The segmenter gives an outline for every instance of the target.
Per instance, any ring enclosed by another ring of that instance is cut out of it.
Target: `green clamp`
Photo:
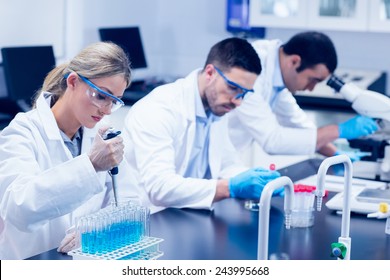
[[[346,254],[347,250],[346,246],[342,243],[341,243],[336,242],[331,244],[332,249],[331,253],[331,257],[338,257],[336,258],[344,259]]]

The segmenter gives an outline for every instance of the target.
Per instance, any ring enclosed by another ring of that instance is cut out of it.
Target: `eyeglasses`
[[[88,96],[89,96],[92,103],[99,108],[103,108],[106,107],[111,106],[111,112],[117,111],[120,107],[124,106],[124,102],[122,100],[115,96],[101,89],[90,81],[89,79],[79,74],[77,75],[90,87],[87,91]]]
[[[228,79],[223,73],[220,69],[215,66],[214,67],[215,69],[218,73],[225,81],[227,84],[231,94],[233,95],[236,94],[235,99],[243,99],[247,93],[252,92],[254,92],[254,90],[245,88],[234,82]]]

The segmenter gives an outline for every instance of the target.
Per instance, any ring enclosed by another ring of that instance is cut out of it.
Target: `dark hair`
[[[217,66],[223,71],[229,71],[231,68],[236,67],[241,68],[255,74],[259,75],[262,69],[261,66],[260,59],[256,52],[252,46],[247,40],[233,37],[234,38],[228,38],[221,41],[216,44],[211,48],[206,61],[205,65],[212,64]]]
[[[318,64],[325,64],[330,73],[333,73],[337,66],[337,56],[335,48],[333,43],[330,38],[326,35],[319,32],[309,31],[296,34],[286,43],[282,47],[284,52],[288,55],[299,55],[301,58],[301,64],[297,71],[299,72],[305,69],[313,67]]]

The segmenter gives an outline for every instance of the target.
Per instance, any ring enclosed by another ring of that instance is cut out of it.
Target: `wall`
[[[137,75],[158,75],[181,76],[185,75],[195,68],[202,67],[209,49],[216,42],[230,35],[225,29],[226,0],[109,0],[63,0],[66,2],[65,19],[65,38],[63,55],[58,57],[59,62],[72,57],[82,48],[90,43],[99,40],[97,28],[104,26],[125,26],[136,25],[140,26],[149,68],[142,73],[138,71]],[[390,57],[389,53],[390,39],[390,33],[370,33],[358,32],[324,31],[334,40],[339,56],[339,68],[354,68],[368,70],[383,70],[390,73]],[[265,37],[286,40],[300,30],[268,28]],[[42,16],[36,16],[35,20],[44,22],[50,30],[50,20]],[[386,92],[390,93],[390,81],[388,83]],[[1,0],[1,3],[11,3],[11,0]],[[43,14],[49,14],[51,11],[43,11]]]
[[[56,57],[65,57],[65,52],[66,9],[65,8],[66,0],[36,0],[32,1],[20,0],[0,0],[0,48],[5,47],[43,45],[51,45],[53,46]],[[4,72],[2,67],[0,67],[0,98],[7,96],[7,90],[5,84]],[[1,52],[0,54],[0,64],[2,61]]]
[[[153,75],[157,74],[160,62],[159,55],[159,46],[157,36],[158,28],[156,28],[160,1],[156,0],[112,0],[108,1],[104,0],[67,0],[68,27],[67,32],[67,58],[73,57],[82,48],[91,43],[100,41],[98,32],[98,28],[103,27],[134,26],[140,26],[142,40],[145,49],[146,57],[149,68],[144,71],[139,71],[136,73],[140,76]]]
[[[0,0],[0,47],[10,47],[22,45],[52,45],[57,56],[62,56],[64,52],[65,4],[65,0],[36,0],[32,1],[18,0]],[[1,62],[1,54],[0,59]]]
[[[226,5],[225,0],[156,0],[160,5],[156,26],[157,30],[155,34],[159,39],[155,41],[160,47],[158,54],[161,60],[161,64],[158,70],[160,74],[167,73],[178,75],[184,75],[194,68],[203,66],[206,54],[213,43],[231,35],[225,31],[225,21]],[[338,51],[340,68],[353,68],[365,70],[376,70],[385,71],[390,75],[390,33],[347,32],[341,31],[323,31],[331,37]],[[296,33],[303,30],[271,28],[266,31],[266,38],[278,38],[286,40]],[[390,76],[387,84],[387,93],[390,94]]]
[[[83,0],[85,6],[89,8],[85,10],[83,18],[83,45],[97,39],[97,27],[104,25],[140,25],[147,57],[150,67],[150,73],[162,75],[184,76],[194,68],[202,67],[209,49],[216,42],[230,35],[225,29],[226,0],[145,0],[141,1],[133,0],[121,0],[101,1]],[[389,52],[390,40],[390,33],[345,32],[341,31],[324,31],[333,39],[339,55],[339,68],[353,68],[365,70],[381,70],[390,73],[390,56]],[[294,34],[303,30],[271,28],[266,31],[266,38],[279,38],[285,41]],[[386,93],[390,94],[390,82],[388,82]]]
[[[170,37],[165,42],[161,39],[163,65],[165,70],[171,72],[183,75],[195,67],[202,66],[208,50],[213,43],[229,35],[225,30],[225,17],[226,5],[225,0],[215,0],[213,1],[201,0],[182,1],[178,0],[159,0],[170,3],[161,7],[159,18],[159,28],[163,33],[167,32]],[[390,54],[389,50],[390,42],[390,33],[347,32],[341,31],[323,31],[331,37],[337,49],[340,68],[353,68],[365,70],[375,70],[386,71],[390,76]],[[286,40],[296,33],[304,30],[290,29],[271,28],[266,30],[266,38],[278,38]],[[390,81],[387,82],[387,93],[390,94]],[[177,11],[171,7],[178,7]]]
[[[86,0],[81,2],[77,0],[67,0],[67,57],[72,57],[83,47],[92,42],[99,40],[97,28],[104,26],[126,26],[139,25],[149,67],[145,73],[155,75],[181,76],[186,74],[196,67],[202,67],[209,49],[212,44],[230,35],[225,30],[225,0],[187,0],[183,1],[177,0],[122,0],[100,1]]]
[[[159,31],[158,34],[161,47],[161,57],[163,61],[163,66],[160,70],[177,75],[184,75],[198,67],[203,67],[206,57],[211,46],[217,42],[231,35],[225,31],[225,17],[226,5],[225,0],[192,0],[188,1],[172,0],[158,0],[165,5],[161,5],[159,13],[158,24]]]

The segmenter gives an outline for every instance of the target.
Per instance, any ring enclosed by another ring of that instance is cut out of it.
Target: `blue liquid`
[[[82,252],[92,254],[102,254],[113,251],[120,248],[140,241],[144,235],[144,228],[143,223],[139,222],[123,222],[113,224],[108,230],[104,230],[87,232],[83,233],[81,241],[82,247]]]
[[[89,218],[88,227],[93,228],[96,226],[101,225],[103,220],[104,224],[109,223],[108,226],[98,230],[91,230],[81,234],[81,252],[89,254],[96,254],[100,255],[108,253],[124,247],[138,242],[143,239],[144,236],[148,235],[147,230],[147,226],[145,220],[135,215],[126,216],[128,220],[119,222],[115,215],[120,214],[118,218],[122,219],[123,212],[114,211],[108,214],[101,216],[94,216]],[[131,209],[128,211],[139,211],[137,210]],[[132,254],[131,259],[137,255]],[[138,252],[134,254],[140,254]]]
[[[89,234],[88,232],[84,232],[81,236],[81,244],[82,252],[85,253],[89,253]]]

